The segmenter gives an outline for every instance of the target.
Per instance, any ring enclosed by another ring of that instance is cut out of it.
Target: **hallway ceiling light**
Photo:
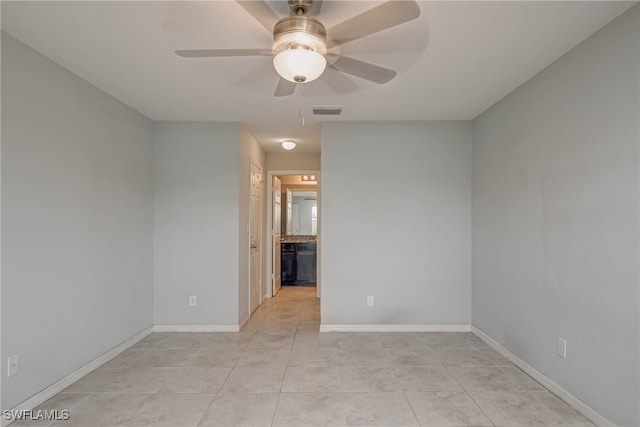
[[[292,140],[283,140],[281,144],[284,149],[289,151],[294,149],[296,147],[296,143]]]
[[[302,181],[316,181],[317,179],[315,175],[302,175],[301,178]]]

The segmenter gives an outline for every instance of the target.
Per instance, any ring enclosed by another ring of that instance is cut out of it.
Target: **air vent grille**
[[[322,115],[337,116],[341,115],[343,107],[341,106],[312,106],[312,110],[314,115]]]

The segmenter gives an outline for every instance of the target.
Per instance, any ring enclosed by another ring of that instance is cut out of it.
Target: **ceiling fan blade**
[[[332,39],[329,43],[329,47],[343,44],[415,19],[420,16],[420,9],[418,5],[415,1],[399,1],[391,0],[347,20],[327,30],[328,36]]]
[[[267,29],[271,34],[275,25],[279,19],[273,10],[262,0],[236,0],[239,5],[241,6]]]
[[[270,56],[273,54],[271,50],[265,49],[198,49],[194,50],[175,50],[176,55],[187,58],[200,58],[223,57],[253,56]]]
[[[387,83],[397,75],[396,71],[365,62],[352,58],[344,56],[340,56],[338,60],[331,65],[332,68],[376,83],[383,84]]]
[[[344,94],[352,93],[358,89],[358,86],[356,82],[345,74],[329,66],[321,76],[319,80],[323,82],[337,93]]]
[[[298,84],[287,80],[281,77],[274,93],[274,97],[280,97],[289,96],[293,94]]]

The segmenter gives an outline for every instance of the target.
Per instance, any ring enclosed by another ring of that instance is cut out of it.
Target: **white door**
[[[252,162],[251,167],[251,175],[250,179],[251,187],[250,216],[250,267],[249,271],[250,289],[250,308],[251,314],[260,305],[261,301],[261,241],[261,167]]]
[[[273,221],[272,228],[273,232],[272,269],[272,292],[274,297],[281,288],[281,246],[280,242],[281,238],[282,218],[282,205],[281,201],[282,195],[281,181],[277,177],[273,177]]]
[[[292,205],[293,207],[292,200],[292,193],[290,189],[286,189],[286,201],[287,211],[286,216],[287,214],[286,221],[286,235],[292,235],[293,233],[292,222]]]

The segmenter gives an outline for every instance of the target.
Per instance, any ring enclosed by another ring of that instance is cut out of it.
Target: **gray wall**
[[[238,325],[238,293],[239,273],[238,269],[239,191],[239,124],[208,122],[156,122],[155,126],[154,151],[154,318],[157,325]],[[189,295],[197,296],[197,307],[188,306]]]
[[[407,325],[438,325],[445,324],[470,325],[471,298],[470,247],[471,237],[470,198],[471,122],[344,122],[322,124],[322,308],[322,323],[326,325],[392,324]],[[375,295],[375,308],[366,307],[367,295]]]
[[[28,398],[152,324],[152,184],[151,180],[152,122],[148,119],[6,34],[2,33],[2,348],[2,408],[10,408]],[[20,374],[6,379],[6,357],[20,353]]]
[[[606,417],[623,426],[639,425],[639,264],[639,120],[640,32],[639,9],[634,7],[473,121],[473,324]],[[556,337],[567,339],[567,360],[556,355]]]

